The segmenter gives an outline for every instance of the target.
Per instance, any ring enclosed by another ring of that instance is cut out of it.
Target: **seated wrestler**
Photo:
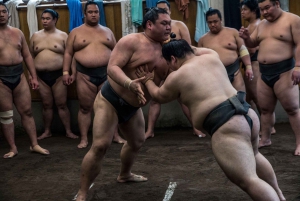
[[[229,179],[243,190],[254,200],[274,201],[285,200],[284,196],[278,186],[275,174],[272,167],[266,158],[258,152],[259,128],[259,121],[256,114],[245,101],[245,93],[236,91],[231,84],[229,80],[225,69],[218,55],[215,51],[202,48],[192,48],[185,40],[171,40],[170,42],[163,45],[162,54],[169,66],[174,71],[166,79],[164,83],[160,88],[155,85],[153,81],[154,73],[149,72],[147,66],[139,67],[136,72],[137,76],[141,77],[145,76],[143,82],[154,100],[160,103],[165,103],[178,98],[189,108],[194,126],[203,132],[210,134],[212,138],[212,149],[216,160]]]

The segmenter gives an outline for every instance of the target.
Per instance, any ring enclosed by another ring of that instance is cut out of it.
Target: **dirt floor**
[[[170,182],[176,182],[177,186],[171,199],[164,199],[174,201],[246,201],[251,200],[249,196],[229,181],[219,167],[214,158],[210,146],[210,137],[200,138],[193,136],[191,129],[177,128],[157,130],[155,137],[146,141],[133,168],[133,172],[147,176],[150,181],[142,183],[128,183],[122,184],[115,182],[120,166],[119,153],[122,145],[113,143],[104,160],[102,172],[97,178],[89,194],[89,200],[114,201],[163,201]],[[16,139],[19,153],[14,159],[0,159],[0,201],[65,201],[72,200],[76,194],[79,187],[79,178],[81,162],[88,149],[81,150],[76,148],[79,141],[68,139],[61,134],[57,134],[52,137],[41,141],[40,145],[50,150],[51,155],[45,156],[29,152],[29,140],[26,134],[17,134]],[[268,148],[261,149],[262,154],[266,156],[275,169],[279,184],[288,201],[300,200],[299,194],[300,190],[300,158],[292,155],[295,145],[295,139],[289,124],[276,124],[277,134],[272,137],[273,145]],[[7,142],[1,137],[0,142],[0,155],[4,155],[8,150]]]

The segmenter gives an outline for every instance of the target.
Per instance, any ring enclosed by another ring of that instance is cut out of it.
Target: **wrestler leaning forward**
[[[31,109],[31,97],[30,90],[23,71],[22,62],[24,61],[30,74],[32,79],[29,80],[30,87],[34,90],[38,89],[39,85],[36,74],[33,61],[23,33],[18,29],[8,25],[8,21],[10,16],[7,8],[4,3],[0,2],[0,81],[0,122],[2,131],[10,146],[10,151],[2,157],[7,158],[11,158],[17,155],[18,153],[14,138],[13,105],[14,104],[21,117],[21,121],[24,128],[30,139],[31,143],[30,150],[38,153],[48,155],[49,151],[39,146],[37,140],[36,128]]]

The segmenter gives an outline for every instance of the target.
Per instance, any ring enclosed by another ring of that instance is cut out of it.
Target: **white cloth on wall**
[[[131,5],[130,0],[122,0],[121,2],[121,6],[122,24],[122,36],[128,35],[128,34],[132,33],[136,33],[137,31],[137,29],[132,22],[131,13]]]
[[[195,35],[194,39],[197,43],[198,41],[203,35],[209,31],[208,24],[207,26],[205,14],[207,12],[209,8],[209,4],[208,0],[196,0],[197,2],[197,6],[196,23]]]
[[[11,0],[5,3],[8,9],[10,16],[8,24],[9,25],[13,27],[20,28],[20,24],[17,8],[17,6],[22,3],[24,2],[21,0]]]
[[[280,2],[282,10],[287,11],[288,13],[289,9],[289,0],[280,0]]]
[[[222,21],[223,25],[225,25],[224,16],[224,0],[209,0],[209,3],[210,7],[217,9],[221,12],[222,17]]]
[[[30,34],[30,38],[34,33],[38,31],[38,23],[37,19],[36,6],[42,2],[41,0],[30,0],[27,5],[27,21]]]

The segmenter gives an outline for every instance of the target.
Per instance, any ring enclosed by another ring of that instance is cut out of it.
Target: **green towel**
[[[133,23],[136,27],[141,25],[143,20],[143,15],[142,4],[142,0],[130,0],[131,6],[131,18]]]

